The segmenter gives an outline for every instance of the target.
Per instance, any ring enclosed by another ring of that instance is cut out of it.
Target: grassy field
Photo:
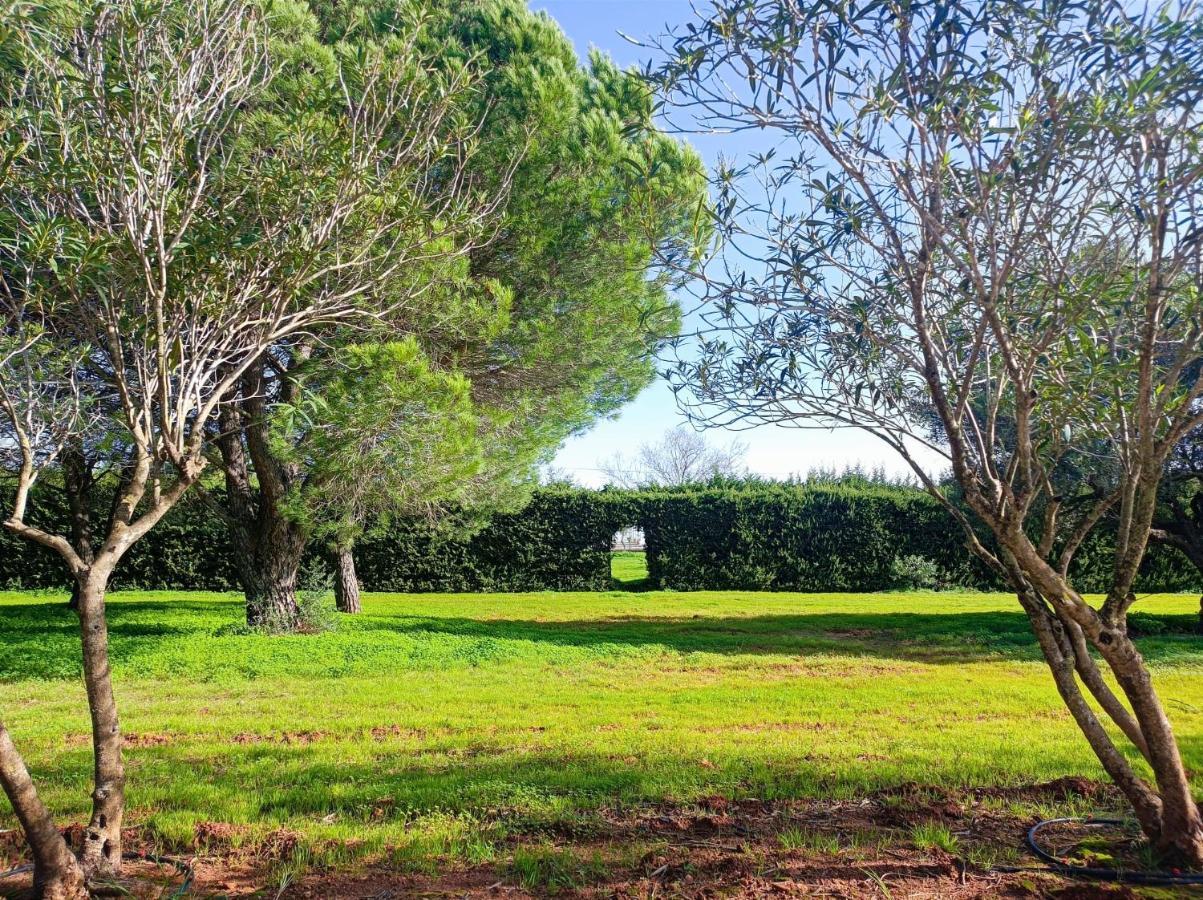
[[[363,615],[343,618],[332,634],[275,638],[243,633],[240,597],[220,594],[126,593],[110,597],[112,660],[128,743],[130,820],[169,845],[193,845],[208,833],[250,843],[281,827],[296,835],[302,858],[341,865],[362,857],[416,869],[491,860],[510,837],[587,826],[603,808],[709,797],[847,799],[906,782],[949,787],[1029,784],[1068,775],[1103,777],[1059,702],[1013,598],[986,594],[816,595],[725,593],[614,592],[598,594],[366,596]],[[62,596],[0,593],[0,710],[55,811],[66,819],[85,819],[91,756],[75,622]],[[1135,621],[1150,635],[1140,641],[1172,714],[1189,768],[1203,774],[1203,640],[1187,633],[1198,610],[1196,596],[1158,596],[1142,599]],[[3,806],[0,828],[14,825]]]
[[[614,551],[611,556],[611,574],[617,588],[629,590],[642,588],[648,577],[648,570],[646,553],[642,551]]]

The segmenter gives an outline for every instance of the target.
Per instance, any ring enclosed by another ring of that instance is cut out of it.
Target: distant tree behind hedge
[[[601,464],[610,486],[631,489],[650,487],[678,487],[708,482],[716,478],[739,478],[747,475],[745,459],[748,445],[738,441],[725,445],[714,444],[704,435],[685,426],[678,426],[667,431],[659,441],[643,443],[632,458],[618,452]]]

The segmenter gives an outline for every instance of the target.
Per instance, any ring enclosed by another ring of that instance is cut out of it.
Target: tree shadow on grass
[[[357,660],[351,674],[370,671],[375,657],[383,668],[400,666],[428,669],[470,660],[499,660],[522,653],[532,643],[611,656],[617,647],[636,652],[706,653],[728,655],[853,656],[948,665],[1004,660],[1028,661],[1040,658],[1026,618],[1020,611],[957,611],[930,613],[860,611],[843,613],[799,613],[740,616],[615,616],[559,621],[507,618],[488,619],[373,613],[343,618],[337,634],[287,639],[293,641],[322,640],[322,648],[342,659],[351,647]],[[109,609],[111,659],[118,674],[123,667],[199,675],[247,662],[242,642],[265,639],[222,632],[242,619],[241,601],[168,601],[111,602]],[[0,680],[76,677],[79,673],[78,626],[74,614],[58,601],[0,607]],[[1191,633],[1197,619],[1191,615],[1148,616],[1163,634],[1138,639],[1142,652],[1153,665],[1203,665],[1203,640]],[[295,644],[255,644],[256,674],[288,674],[296,663]],[[414,648],[434,636],[440,640],[437,654],[417,653]],[[322,670],[307,653],[305,672],[313,676]]]
[[[79,621],[62,594],[40,602],[0,606],[0,681],[15,681],[31,678],[75,678],[81,674]],[[242,605],[217,601],[123,602],[118,600],[107,605],[111,660],[118,669],[121,662],[140,653],[168,650],[171,646],[202,639],[228,616],[241,615]]]
[[[405,616],[368,616],[360,627],[414,635],[426,633],[494,640],[546,642],[576,648],[657,646],[680,653],[804,655],[810,653],[850,655],[941,664],[957,664],[1004,659],[1027,660],[1041,658],[1028,622],[1022,612],[993,611],[987,612],[911,613],[830,613],[719,617],[618,616],[595,619],[553,621]],[[1203,665],[1203,640],[1192,632],[1197,618],[1190,615],[1157,616],[1166,633],[1138,639],[1144,656],[1152,662],[1192,662]]]
[[[671,797],[716,795],[787,799],[857,798],[906,783],[969,788],[1034,783],[1067,775],[1104,779],[1085,750],[1078,754],[1072,741],[1046,755],[1037,769],[1016,779],[1015,759],[1002,759],[969,775],[953,761],[939,758],[861,762],[854,758],[811,757],[812,744],[799,739],[797,748],[715,757],[720,762],[704,766],[695,757],[669,755],[646,759],[552,747],[513,754],[502,746],[401,748],[384,742],[375,746],[375,760],[338,759],[340,744],[231,746],[227,753],[200,753],[186,743],[138,751],[139,756],[160,761],[152,770],[163,772],[185,766],[198,791],[192,798],[187,785],[141,784],[152,806],[160,806],[159,793],[165,793],[200,817],[220,819],[232,808],[241,808],[253,821],[278,822],[294,817],[315,821],[331,815],[367,824],[408,819],[423,814],[464,814],[476,819],[506,819],[534,827],[579,819],[579,815],[617,804],[661,802]],[[1203,747],[1196,736],[1179,741],[1188,767],[1203,764]]]

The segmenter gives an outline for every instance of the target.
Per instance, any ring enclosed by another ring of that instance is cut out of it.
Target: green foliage
[[[647,541],[651,584],[676,590],[729,589],[823,591],[877,591],[901,586],[898,559],[920,562],[915,576],[902,579],[908,587],[944,588],[950,586],[1001,589],[1000,582],[971,556],[950,516],[935,499],[919,488],[851,478],[844,481],[803,485],[751,482],[673,492],[641,494],[638,506]],[[1136,583],[1140,591],[1198,590],[1203,577],[1182,555],[1164,548],[1150,547]],[[1106,590],[1114,554],[1105,528],[1097,530],[1078,554],[1071,569],[1076,584],[1088,591]]]
[[[681,490],[618,491],[547,488],[536,491],[525,508],[484,519],[474,510],[453,511],[435,523],[424,517],[395,517],[375,528],[356,545],[358,577],[368,590],[423,592],[474,591],[610,590],[617,576],[625,589],[653,587],[687,590],[879,591],[901,587],[1001,589],[1002,585],[974,563],[943,508],[920,489],[852,479],[844,483],[789,484],[744,482]],[[115,572],[115,585],[126,587],[226,590],[237,584],[224,527],[199,498],[183,503],[129,553]],[[0,586],[32,588],[61,587],[67,582],[60,562],[49,553],[0,533]],[[1199,573],[1187,559],[1170,548],[1150,547],[1138,583],[1139,591],[1199,591]],[[1112,555],[1105,532],[1093,536],[1076,560],[1075,579],[1089,590],[1104,590]],[[59,490],[44,484],[35,494],[33,522],[66,524],[66,504]],[[636,524],[644,528],[648,551],[612,562],[611,541],[616,531]],[[314,541],[305,561],[305,578],[318,581],[329,576],[324,542]],[[104,507],[108,493],[99,491],[96,505]]]
[[[657,266],[658,254],[681,257],[705,237],[695,232],[706,180],[698,155],[654,127],[652,96],[636,72],[624,72],[598,53],[582,68],[568,39],[550,17],[530,12],[520,0],[439,0],[421,4],[380,0],[336,3],[317,0],[311,20],[286,27],[285,67],[276,81],[281,109],[311,94],[333,94],[342,58],[369,51],[395,54],[402,65],[420,59],[434,80],[472,74],[472,100],[456,113],[476,126],[463,178],[482,196],[499,199],[487,239],[429,273],[396,270],[374,290],[388,292],[425,276],[432,287],[392,309],[365,332],[336,329],[324,334],[306,362],[297,365],[289,349],[279,355],[301,387],[296,402],[273,402],[279,461],[302,472],[292,484],[288,511],[315,536],[327,531],[348,543],[363,525],[382,526],[395,515],[436,516],[453,507],[478,507],[482,512],[511,511],[528,499],[536,466],[565,438],[632,399],[653,378],[653,350],[678,331],[679,311]],[[298,405],[314,413],[312,420],[296,415]]]
[[[308,585],[299,590],[297,596],[298,615],[295,621],[291,620],[278,630],[282,632],[297,630],[309,633],[315,633],[333,630],[337,627],[338,618],[331,581],[327,578],[320,583]]]
[[[951,585],[947,575],[935,561],[922,556],[916,555],[898,556],[891,565],[892,587],[903,590],[923,589],[928,590],[940,590]]]
[[[620,492],[597,492],[574,490],[547,490],[538,492],[522,511],[495,516],[483,529],[465,534],[463,529],[435,526],[420,520],[394,523],[386,532],[372,535],[359,543],[356,552],[357,571],[363,584],[374,590],[403,591],[467,591],[608,590],[611,586],[610,544],[614,533],[632,518],[632,497]]]
[[[487,455],[467,379],[462,374],[435,369],[416,341],[411,338],[396,342],[343,347],[338,366],[331,367],[314,363],[303,367],[296,377],[303,388],[298,403],[277,405],[273,448],[280,463],[309,469],[304,491],[292,497],[291,517],[307,524],[317,538],[375,518],[378,527],[385,525],[396,511],[414,512],[473,499],[469,488],[483,469]],[[308,433],[302,442],[291,437],[301,431]]]
[[[943,508],[919,489],[864,483],[826,485],[746,484],[652,495],[642,506],[651,581],[656,585],[680,590],[715,589],[866,591],[884,590],[894,585],[893,563],[898,556],[923,556],[946,572],[964,572],[961,583],[973,583],[966,552]]]
[[[180,503],[152,530],[147,538],[135,544],[119,563],[111,583],[114,589],[132,588],[153,589],[232,590],[239,584],[233,567],[228,530],[195,493]],[[67,587],[70,578],[59,555],[45,548],[23,540],[0,528],[0,588],[50,589]],[[68,523],[68,505],[61,487],[48,478],[36,485],[32,498],[29,521],[38,526],[64,531]],[[111,483],[101,482],[96,491],[94,513],[100,517],[106,516],[111,502]],[[10,503],[11,486],[0,482],[0,502]]]

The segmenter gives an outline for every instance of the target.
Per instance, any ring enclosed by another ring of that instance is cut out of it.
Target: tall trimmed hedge
[[[613,535],[630,517],[630,497],[624,493],[550,489],[538,492],[522,512],[498,516],[473,533],[463,521],[452,521],[437,529],[424,522],[397,523],[388,532],[362,540],[354,552],[360,579],[369,591],[441,592],[569,590],[594,591],[610,589],[610,543]],[[231,556],[228,530],[222,520],[197,496],[191,496],[170,513],[128,553],[114,574],[113,589],[238,590],[239,586]],[[54,552],[18,539],[0,528],[0,589],[66,589],[70,579],[61,560]],[[31,521],[61,532],[68,520],[64,493],[49,483],[38,486],[31,508]],[[305,562],[303,576],[318,581],[328,570],[325,547],[313,546]],[[107,496],[97,496],[97,517],[107,508]]]
[[[634,524],[645,528],[650,582],[655,587],[679,590],[877,591],[896,586],[895,560],[918,557],[935,564],[949,584],[999,589],[1003,587],[969,555],[958,529],[938,503],[918,489],[862,482],[810,485],[742,483],[693,489],[641,491],[541,489],[523,511],[499,516],[474,532],[458,521],[437,529],[424,522],[401,523],[360,543],[355,554],[364,588],[375,591],[440,592],[571,590],[596,591],[610,588],[610,542],[615,531]],[[195,496],[178,507],[132,550],[114,575],[116,588],[237,590],[225,524]],[[64,588],[68,581],[64,567],[52,553],[0,532],[0,588]],[[1136,588],[1140,591],[1200,590],[1201,576],[1183,556],[1167,548],[1151,547]],[[1074,582],[1086,591],[1103,590],[1113,554],[1105,532],[1093,535],[1075,559]],[[33,519],[61,530],[67,516],[62,492],[45,485],[36,494]],[[327,568],[324,548],[314,546],[304,567],[313,576]]]
[[[695,490],[647,497],[640,503],[648,550],[649,577],[654,585],[680,590],[729,589],[808,591],[875,591],[894,586],[893,565],[897,557],[922,556],[935,562],[959,584],[981,579],[970,573],[969,557],[947,513],[931,497],[917,490],[872,484],[805,486],[771,485]]]
[[[467,538],[457,528],[435,528],[420,522],[397,524],[387,532],[361,541],[355,551],[357,571],[367,590],[410,592],[532,591],[549,590],[599,591],[611,588],[610,551],[612,537],[632,516],[632,499],[625,493],[553,489],[538,492],[522,512],[497,516],[485,527]]]
[[[809,592],[876,591],[896,586],[895,561],[917,556],[936,564],[948,584],[1002,591],[1006,586],[968,551],[959,527],[938,501],[918,488],[856,481],[815,485],[755,484],[641,495],[637,502],[647,542],[649,577],[654,586],[679,590],[764,590]],[[1203,578],[1182,554],[1155,544],[1149,548],[1135,589],[1143,592],[1200,590]],[[1105,591],[1114,553],[1105,529],[1098,529],[1077,553],[1071,572],[1075,585],[1085,592]]]
[[[228,530],[197,495],[186,498],[143,539],[131,548],[116,569],[112,582],[113,589],[183,589],[223,591],[237,589],[238,583],[231,556]],[[65,589],[71,582],[62,559],[51,550],[26,542],[0,527],[0,589]],[[68,508],[62,491],[49,484],[39,484],[34,493],[29,516],[31,522],[61,532],[67,528]],[[109,497],[102,489],[96,499],[98,521],[107,513]]]

